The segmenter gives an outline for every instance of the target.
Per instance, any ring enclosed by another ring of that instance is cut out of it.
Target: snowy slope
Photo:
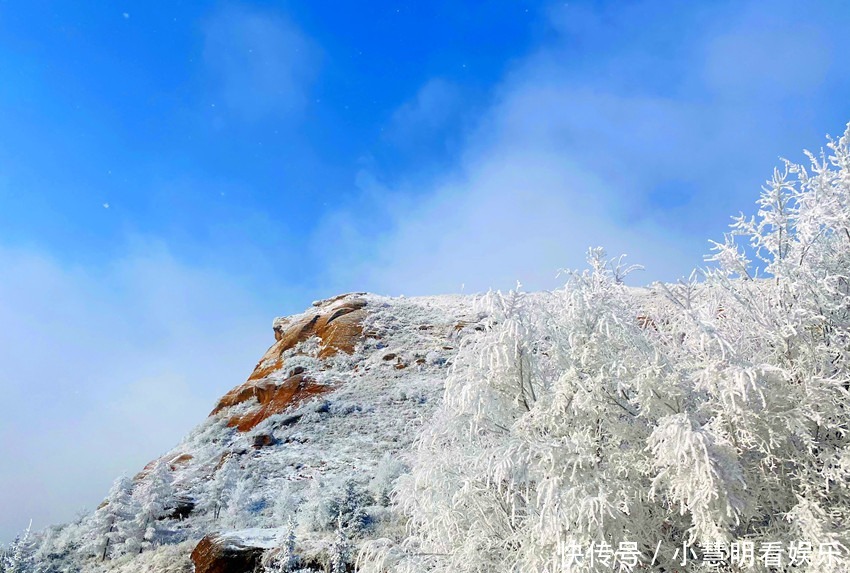
[[[328,356],[320,336],[308,336],[284,352],[270,373],[267,362],[257,365],[262,377],[251,380],[246,386],[268,393],[282,387],[294,372],[309,382],[311,390],[244,432],[233,423],[262,407],[255,396],[215,412],[161,458],[171,470],[174,498],[180,503],[184,519],[164,519],[161,535],[146,552],[121,555],[121,539],[114,539],[105,551],[112,557],[103,560],[85,553],[95,533],[92,518],[46,532],[47,540],[38,552],[46,570],[189,571],[189,554],[200,539],[209,534],[247,530],[241,541],[260,547],[273,546],[283,527],[292,520],[300,553],[316,563],[324,561],[341,520],[354,546],[366,539],[379,537],[395,525],[388,507],[393,480],[405,469],[405,457],[420,429],[441,399],[446,373],[462,339],[475,331],[477,316],[472,309],[472,296],[391,298],[359,293],[319,302],[300,315],[275,320],[278,342],[290,330],[321,316],[325,320],[353,301],[362,307],[350,354],[340,351]],[[216,512],[215,482],[230,457],[236,460],[234,482],[228,485]],[[153,462],[135,478],[136,488],[152,474]]]

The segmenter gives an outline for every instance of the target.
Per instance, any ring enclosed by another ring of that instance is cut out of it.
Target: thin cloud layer
[[[0,419],[0,435],[6,460],[0,492],[0,539],[8,540],[32,518],[36,528],[72,518],[76,510],[98,504],[114,478],[124,472],[132,474],[174,445],[175,440],[205,418],[218,396],[244,378],[270,339],[270,315],[245,287],[216,271],[181,264],[160,247],[145,244],[125,258],[102,269],[64,266],[52,258],[24,249],[0,249],[0,266],[5,274],[0,286],[0,365],[0,389],[7,412]]]
[[[319,58],[316,46],[290,21],[278,13],[266,12],[239,5],[226,5],[209,17],[204,30],[205,40],[204,59],[215,86],[215,93],[228,108],[249,120],[257,120],[266,117],[291,118],[303,110],[309,96],[309,88],[315,76]]]
[[[553,288],[558,268],[582,268],[587,247],[598,246],[646,267],[633,281],[676,280],[702,264],[711,239],[720,238],[733,214],[752,210],[761,185],[782,156],[801,157],[801,148],[822,145],[820,126],[830,124],[836,134],[844,128],[842,110],[822,111],[821,98],[850,90],[831,79],[833,74],[849,75],[850,63],[824,59],[805,69],[801,61],[825,49],[850,51],[850,41],[834,23],[798,28],[792,10],[772,12],[762,34],[752,20],[753,10],[736,5],[655,19],[658,3],[642,3],[625,10],[555,7],[548,18],[553,39],[515,64],[493,93],[492,105],[480,118],[451,169],[425,185],[410,186],[405,176],[382,177],[379,168],[358,180],[371,182],[362,196],[367,202],[378,185],[389,200],[368,203],[381,210],[388,222],[376,232],[374,223],[357,226],[362,214],[355,209],[332,214],[332,220],[348,230],[357,227],[361,237],[342,246],[345,260],[359,260],[359,265],[330,264],[332,282],[348,287],[407,294],[511,287],[518,279],[530,288]],[[780,53],[796,54],[788,63],[767,62],[772,53],[761,45],[773,30],[786,42]],[[615,32],[624,40],[612,45],[602,41]],[[779,93],[763,99],[765,90]],[[410,103],[396,113],[407,113]]]
[[[457,86],[441,78],[433,78],[424,84],[412,99],[398,107],[392,114],[386,132],[388,139],[397,145],[408,146],[426,141],[444,132],[451,127],[450,122],[457,119],[462,103],[462,94]]]

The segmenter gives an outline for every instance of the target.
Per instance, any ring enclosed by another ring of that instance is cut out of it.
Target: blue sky
[[[842,2],[419,2],[29,2],[0,0],[0,390],[5,400],[0,425],[0,541],[33,520],[37,527],[72,517],[78,508],[95,506],[119,472],[132,472],[173,444],[205,416],[217,397],[242,380],[270,342],[272,317],[300,311],[313,300],[353,289],[407,295],[509,288],[519,279],[530,289],[555,288],[558,269],[581,267],[586,247],[600,245],[646,267],[636,281],[673,280],[700,265],[710,239],[720,238],[732,214],[752,211],[761,185],[781,157],[798,160],[850,122],[850,6]]]

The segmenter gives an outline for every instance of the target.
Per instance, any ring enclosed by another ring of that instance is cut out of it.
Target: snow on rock
[[[216,406],[211,415],[255,398],[260,405],[250,411],[230,419],[229,425],[237,427],[241,431],[248,431],[270,416],[297,404],[308,398],[330,390],[332,388],[318,384],[313,379],[302,375],[303,366],[296,366],[286,372],[284,366],[286,353],[292,354],[294,347],[314,337],[318,337],[317,359],[329,358],[340,352],[351,354],[363,336],[362,321],[367,315],[367,300],[358,296],[342,295],[331,300],[314,303],[318,310],[306,312],[300,316],[275,319],[273,326],[276,341],[263,356],[246,382],[227,393]]]
[[[254,545],[232,534],[228,535],[211,534],[204,537],[190,554],[195,573],[243,573],[255,571],[266,548],[262,546]]]
[[[244,547],[255,547],[265,549],[269,549],[275,547],[281,537],[286,531],[285,527],[278,528],[251,528],[218,534],[215,538],[217,542],[227,548]]]
[[[284,528],[252,528],[230,532],[209,534],[202,539],[192,552],[191,557],[196,573],[243,573],[249,571],[254,571],[265,551],[276,546],[278,540],[285,530]]]

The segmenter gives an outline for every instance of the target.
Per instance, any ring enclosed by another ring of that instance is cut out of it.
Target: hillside
[[[157,538],[149,551],[125,553],[126,540],[114,535],[109,547],[99,550],[93,519],[49,530],[49,542],[38,551],[44,570],[139,571],[161,560],[169,563],[167,571],[190,570],[190,553],[205,535],[247,529],[284,527],[292,516],[299,550],[306,562],[324,565],[340,514],[359,512],[351,528],[353,541],[374,536],[393,524],[387,509],[394,478],[405,469],[405,454],[442,397],[444,377],[463,337],[474,330],[477,317],[471,310],[471,297],[453,296],[390,298],[367,294],[349,294],[318,302],[304,313],[274,320],[275,343],[266,352],[247,381],[224,395],[206,420],[159,460],[154,460],[132,480],[135,490],[148,479],[158,461],[166,463],[173,491],[169,517],[157,523]],[[215,481],[231,459],[234,470],[225,491],[213,492]],[[196,571],[220,571],[218,562],[209,562],[209,569],[199,566]],[[83,558],[87,543],[98,547]],[[220,500],[219,517],[214,518]]]

